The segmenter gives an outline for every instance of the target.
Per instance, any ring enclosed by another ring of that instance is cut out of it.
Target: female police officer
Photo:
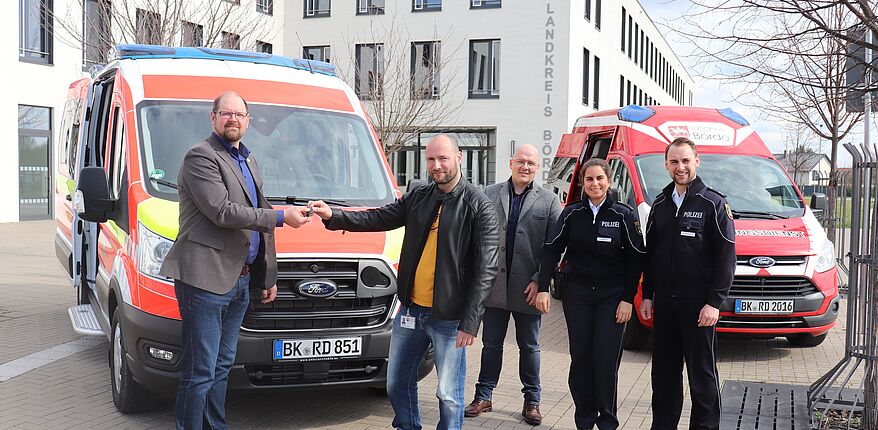
[[[580,171],[581,184],[588,198],[566,206],[548,239],[543,252],[539,283],[540,293],[537,298],[537,308],[544,313],[549,311],[549,281],[558,264],[562,254],[566,251],[561,285],[563,307],[568,330],[571,361],[568,383],[576,406],[575,417],[576,428],[591,429],[596,425],[601,430],[617,428],[619,424],[616,414],[616,395],[617,375],[621,354],[621,343],[625,324],[631,316],[633,299],[641,273],[642,256],[644,249],[634,209],[608,196],[611,172],[607,162],[601,159],[593,158],[585,162]]]

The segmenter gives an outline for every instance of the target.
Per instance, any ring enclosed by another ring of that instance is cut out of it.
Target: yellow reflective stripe
[[[383,254],[388,259],[390,263],[397,263],[399,260],[405,231],[404,227],[402,227],[391,231],[387,231],[385,235],[385,244]]]
[[[150,198],[138,204],[137,213],[139,222],[143,224],[148,229],[164,237],[175,240],[179,231],[179,203],[157,198]]]

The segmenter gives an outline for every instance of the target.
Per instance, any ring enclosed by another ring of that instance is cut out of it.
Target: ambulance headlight
[[[138,245],[137,260],[138,270],[143,274],[161,279],[166,278],[158,273],[165,257],[173,244],[173,241],[157,234],[140,224],[138,226]]]
[[[834,245],[830,240],[825,240],[823,247],[819,251],[816,257],[817,259],[815,266],[815,270],[818,272],[825,272],[833,268],[836,262]]]

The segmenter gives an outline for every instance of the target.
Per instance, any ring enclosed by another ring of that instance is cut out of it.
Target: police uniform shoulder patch
[[[732,220],[733,218],[732,210],[731,209],[728,203],[725,203],[724,206],[725,211],[729,219]]]
[[[643,236],[640,222],[639,220],[635,220],[634,223],[633,222],[637,234],[640,236]]]

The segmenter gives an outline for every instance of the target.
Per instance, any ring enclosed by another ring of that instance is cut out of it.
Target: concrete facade
[[[442,46],[440,62],[449,64],[441,72],[453,71],[454,79],[441,79],[441,85],[451,87],[436,102],[450,107],[461,106],[456,120],[434,125],[437,130],[480,130],[490,132],[489,141],[495,152],[489,159],[497,162],[490,183],[509,176],[508,159],[516,144],[530,143],[541,150],[545,176],[560,139],[580,115],[630,104],[691,104],[693,81],[637,0],[586,0],[503,1],[499,8],[474,8],[472,0],[441,1],[441,10],[416,11],[414,6],[421,0],[381,0],[383,13],[358,14],[354,5],[337,0],[329,2],[329,14],[321,17],[308,16],[304,11],[312,0],[292,1],[285,10],[286,55],[297,56],[305,46],[331,46],[332,60],[353,87],[355,66],[354,45],[367,43],[406,44],[417,41],[440,40]],[[470,40],[500,39],[500,76],[499,95],[495,98],[473,98],[468,96]],[[628,20],[637,28],[637,47],[649,37],[651,57],[658,60],[656,53],[666,59],[669,71],[673,70],[680,80],[677,100],[649,76],[649,68],[640,66],[627,54]],[[600,60],[597,104],[595,98],[595,58]],[[625,51],[622,50],[622,32],[623,8],[626,20]],[[583,75],[585,50],[589,52],[588,78]],[[620,105],[620,76],[625,83],[625,100]],[[635,99],[630,97],[629,82],[638,89]],[[391,64],[385,64],[385,73],[400,69]],[[410,79],[406,76],[385,76],[385,79]],[[589,86],[587,97],[583,97],[583,84]],[[409,58],[388,60],[410,62]],[[598,7],[600,11],[600,29],[598,25]],[[368,5],[370,0],[356,0]],[[586,19],[586,2],[590,12]]]

